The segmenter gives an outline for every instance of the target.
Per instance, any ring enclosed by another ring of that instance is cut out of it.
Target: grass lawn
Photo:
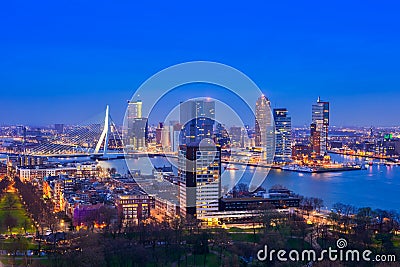
[[[50,263],[48,259],[44,257],[39,257],[35,256],[29,257],[25,260],[24,256],[18,256],[14,262],[12,257],[10,257],[0,256],[0,262],[4,263],[2,264],[6,264],[9,266],[13,266],[11,265],[18,266],[26,266],[26,262],[27,263],[30,265],[32,265],[35,261],[36,266],[50,266]],[[38,263],[39,261],[39,265]]]
[[[236,227],[232,227],[227,230],[229,232],[238,232],[249,233],[253,233],[253,229],[251,228],[244,228],[246,229]],[[257,233],[259,232],[261,228],[257,227],[256,226],[255,232]]]
[[[3,250],[12,250],[14,243],[18,241],[15,239],[10,239],[12,238],[5,240],[0,240],[0,249]],[[32,239],[26,239],[27,245],[27,249],[29,250],[33,250],[38,249],[38,244]],[[49,247],[45,245],[47,244],[42,244],[42,249],[45,249]]]
[[[311,245],[307,242],[306,243],[303,239],[291,238],[287,240],[286,248],[289,249],[294,249],[298,250],[303,249],[311,249]]]
[[[12,233],[17,234],[24,234],[25,232],[23,228],[25,223],[27,227],[26,231],[30,233],[34,233],[35,231],[32,220],[28,216],[25,209],[24,209],[20,199],[17,193],[11,192],[5,193],[0,201],[0,219],[1,225],[4,225],[3,222],[7,214],[9,213],[15,218],[17,222],[17,226],[11,229]],[[6,199],[9,195],[15,202],[12,209],[8,209],[6,206]],[[9,234],[8,228],[2,227],[0,230],[0,234]]]
[[[394,236],[392,239],[392,240],[394,247],[399,248],[400,248],[400,236]]]
[[[260,238],[260,237],[257,233],[255,236],[251,233],[230,233],[229,236],[233,241],[250,242],[258,242]]]

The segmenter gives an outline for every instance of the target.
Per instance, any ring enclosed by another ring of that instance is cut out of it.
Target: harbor
[[[257,168],[243,164],[233,164],[235,168],[231,169],[229,165],[223,163],[221,178],[223,187],[228,185],[232,182],[241,183],[249,183],[251,180],[255,171],[262,173],[265,177],[260,186],[264,188],[270,188],[275,185],[279,184],[301,195],[306,196],[318,197],[324,200],[324,206],[329,209],[338,202],[354,205],[360,207],[369,206],[373,208],[381,208],[399,210],[398,200],[397,196],[400,189],[400,170],[399,166],[379,164],[375,163],[371,166],[367,165],[365,170],[352,171],[332,170],[332,169],[327,172],[307,172],[285,171],[280,168],[271,166],[268,168]],[[116,168],[120,174],[125,174],[129,171],[125,161],[120,159],[109,161],[99,161],[99,165],[104,169],[111,168]],[[129,159],[131,161],[130,165],[137,165],[143,174],[151,174],[154,167],[143,158]],[[331,155],[332,160],[341,164],[353,164],[354,162],[359,165],[366,164],[363,160],[352,157],[340,155]],[[154,166],[168,166],[173,162],[174,172],[177,163],[176,159],[169,161],[164,157],[156,156],[150,160]]]

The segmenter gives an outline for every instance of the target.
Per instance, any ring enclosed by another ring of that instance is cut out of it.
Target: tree
[[[232,192],[233,197],[237,197],[248,196],[249,194],[249,188],[247,184],[243,183],[240,183],[233,187]]]
[[[307,216],[309,216],[309,212],[313,210],[313,202],[311,198],[306,197],[302,197],[300,200],[300,208],[306,211],[307,212]]]
[[[387,218],[388,214],[387,211],[379,209],[375,209],[377,210],[374,210],[375,215],[376,213],[376,219],[377,217],[379,227],[379,231],[382,232],[383,229],[384,219]]]
[[[9,210],[10,210],[14,208],[17,201],[14,196],[15,195],[13,195],[9,193],[6,195],[5,202],[5,208]]]
[[[22,226],[24,230],[25,235],[26,234],[29,227],[29,221],[26,219],[24,219],[23,223],[22,221]]]
[[[114,219],[115,221],[117,217],[117,213],[116,209],[112,208],[108,206],[101,206],[98,211],[97,219],[100,224],[105,224],[104,231],[106,232],[110,231],[110,226]]]
[[[4,224],[7,228],[11,235],[12,228],[16,227],[17,225],[17,219],[8,212],[5,217],[3,222]]]
[[[280,216],[280,213],[274,209],[276,208],[271,204],[267,203],[263,203],[259,208],[260,215],[259,216],[260,219],[259,219],[263,226],[264,232],[265,234],[267,231],[276,220],[279,220]]]
[[[319,213],[321,209],[322,206],[323,208],[323,200],[320,198],[312,198],[313,202],[314,209],[318,211]]]

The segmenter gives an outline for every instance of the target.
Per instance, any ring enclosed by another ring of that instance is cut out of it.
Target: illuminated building
[[[0,179],[4,178],[7,174],[7,164],[6,164],[2,162],[0,162]]]
[[[135,150],[145,150],[147,146],[148,129],[148,122],[147,118],[135,118],[129,123],[131,124],[130,129],[128,132],[129,136],[129,142],[128,144]]]
[[[272,119],[272,114],[270,106],[270,101],[263,95],[256,101],[255,118],[255,146],[263,148],[262,159],[264,160],[273,161],[273,155],[275,151],[274,146],[275,148],[274,141],[274,127]]]
[[[118,218],[122,219],[122,224],[125,228],[127,226],[138,225],[140,221],[145,220],[149,218],[151,210],[154,209],[155,202],[153,197],[143,194],[124,194],[118,196],[116,200],[116,204],[118,212]]]
[[[156,129],[156,133],[155,138],[157,139],[155,139],[157,144],[161,144],[162,134],[162,130],[164,126],[162,122],[160,122],[157,127]]]
[[[195,216],[199,219],[207,219],[208,214],[218,211],[218,202],[221,195],[221,150],[220,146],[211,146],[206,143],[184,145],[180,146],[178,161],[179,171],[179,192],[180,212],[181,216],[185,217],[189,215]]]
[[[242,128],[240,127],[234,126],[230,128],[229,133],[230,140],[231,146],[238,147],[243,147],[242,138]]]
[[[188,144],[194,142],[198,142],[206,138],[212,138],[215,119],[215,102],[208,100],[188,100],[190,101],[180,102],[180,122],[183,126],[181,134],[181,144]]]
[[[162,220],[167,216],[171,218],[177,216],[179,211],[179,206],[175,203],[159,197],[155,197],[155,208],[152,214],[156,217],[160,218],[160,220]]]
[[[170,132],[170,128],[172,128],[168,126],[164,126],[162,129],[161,134],[161,143],[163,151],[171,151],[171,145]]]
[[[170,125],[170,133],[171,151],[174,152],[178,152],[179,148],[179,140],[180,134],[182,127],[182,125],[178,123],[174,123],[171,127]]]
[[[75,178],[67,176],[59,175],[57,176],[48,176],[43,179],[43,197],[51,199],[54,204],[54,211],[56,212],[65,211],[65,203],[64,194],[69,193],[74,191],[75,183]]]
[[[125,134],[126,136],[125,140],[125,144],[134,150],[145,150],[147,146],[148,132],[148,122],[147,118],[142,118],[142,101],[138,100],[139,101],[132,101],[128,102],[128,106],[127,113],[125,118],[127,127]]]
[[[76,164],[77,170],[76,176],[79,177],[97,177],[99,174],[99,169],[98,169],[96,164],[88,163],[86,163]]]
[[[275,156],[274,162],[287,162],[291,161],[292,152],[291,149],[291,140],[292,142],[291,133],[291,117],[287,115],[288,111],[285,108],[275,109],[273,111],[275,127]]]
[[[131,119],[138,118],[142,118],[142,101],[140,100],[136,101],[129,101],[128,103],[127,116],[129,120]]]
[[[28,167],[19,167],[18,166],[17,171],[21,180],[21,181],[26,182],[26,181],[30,182],[34,179],[38,179],[41,180],[45,177],[50,176],[56,176],[62,174],[64,175],[75,176],[77,172],[77,167],[68,167],[70,166],[63,167],[59,167],[53,166],[55,167],[39,166],[30,166]]]
[[[311,147],[307,144],[295,144],[292,148],[292,157],[299,160],[304,159],[302,158],[311,154]]]
[[[312,105],[312,122],[310,126],[311,141],[312,151],[318,156],[323,156],[327,153],[328,139],[329,115],[329,102],[319,100],[321,99],[318,97],[317,103]]]

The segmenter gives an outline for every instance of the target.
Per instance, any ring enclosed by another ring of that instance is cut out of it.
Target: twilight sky
[[[295,125],[309,124],[311,117],[311,105],[318,97],[331,102],[331,125],[346,125],[383,126],[400,125],[398,104],[400,99],[400,25],[398,14],[400,4],[396,1],[305,1],[250,1],[238,3],[234,1],[139,1],[151,3],[133,3],[137,1],[61,1],[7,1],[2,3],[0,9],[0,124],[19,124],[42,125],[53,123],[79,123],[103,111],[106,104],[110,105],[112,116],[117,122],[121,122],[126,106],[126,100],[130,99],[139,85],[152,75],[169,66],[187,61],[200,60],[216,61],[235,67],[250,77],[270,99],[273,107],[287,107]]]

